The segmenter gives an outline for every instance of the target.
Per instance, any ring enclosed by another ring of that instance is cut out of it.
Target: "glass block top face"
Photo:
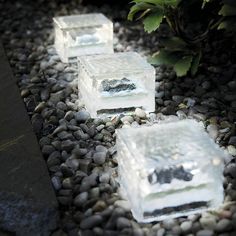
[[[195,185],[209,181],[214,181],[213,176],[211,176],[210,166],[218,165],[222,165],[222,156],[226,155],[208,136],[198,123],[192,120],[186,120],[173,123],[163,124],[150,127],[134,128],[130,128],[118,130],[117,133],[121,141],[127,148],[131,157],[129,160],[133,170],[135,170],[141,179],[144,179],[150,187],[147,192],[151,191],[153,184],[164,185],[166,190],[174,186],[167,186],[175,181],[175,188],[187,186],[190,182]],[[156,191],[161,191],[164,189],[160,189]],[[204,174],[207,170],[209,173]],[[193,176],[199,176],[196,178]]]
[[[124,53],[119,53],[103,55],[82,56],[79,58],[79,62],[87,72],[92,79],[95,76],[103,78],[104,76],[111,75],[115,75],[127,73],[134,73],[141,72],[145,73],[145,71],[149,70],[153,70],[153,67],[149,64],[147,63],[145,59],[141,57],[138,53],[132,52],[128,52]],[[125,84],[125,81],[123,81],[123,84]],[[104,83],[105,87],[107,86]]]
[[[112,22],[102,14],[98,13],[95,13],[91,14],[73,15],[68,16],[56,17],[55,16],[54,21],[58,26],[60,28],[66,30],[77,28],[86,27],[93,27],[100,26],[106,24],[112,24]]]

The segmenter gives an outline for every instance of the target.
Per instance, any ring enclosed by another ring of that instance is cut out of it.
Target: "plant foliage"
[[[128,17],[129,20],[142,19],[145,31],[151,33],[157,30],[163,22],[166,22],[171,30],[172,36],[162,41],[163,47],[149,59],[150,63],[155,64],[165,64],[173,66],[177,76],[183,76],[190,72],[193,76],[197,73],[202,54],[202,45],[208,40],[209,32],[216,30],[224,30],[232,33],[236,28],[236,0],[133,0]]]

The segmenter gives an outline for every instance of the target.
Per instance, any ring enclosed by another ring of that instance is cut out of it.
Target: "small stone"
[[[86,111],[84,110],[80,110],[79,112],[75,113],[75,118],[77,122],[81,123],[85,122],[90,118],[90,114]]]
[[[106,159],[106,152],[96,152],[93,156],[93,160],[96,164],[100,165],[105,163]]]
[[[102,183],[109,183],[110,178],[110,174],[108,173],[104,173],[99,177],[99,181]]]
[[[43,155],[49,156],[47,155],[49,155],[56,150],[55,149],[53,146],[49,145],[44,145],[42,149],[42,151]]]
[[[81,193],[75,197],[74,201],[74,205],[78,207],[82,207],[83,205],[84,204],[85,204],[88,199],[88,192],[83,192]]]
[[[61,158],[60,152],[56,151],[55,151],[51,153],[47,160],[47,164],[49,167],[53,166],[61,164],[60,163],[60,156]]]
[[[232,145],[236,146],[236,136],[231,136],[229,140],[229,143],[227,144]]]
[[[227,148],[228,151],[230,155],[235,156],[236,156],[236,149],[233,145],[229,145]]]
[[[216,231],[218,232],[222,232],[231,230],[232,226],[231,221],[228,219],[222,219],[217,223],[216,227]]]
[[[69,121],[74,118],[74,114],[73,111],[70,111],[66,112],[64,119],[65,117],[65,120]]]
[[[118,230],[123,230],[121,229],[131,227],[130,219],[129,221],[127,218],[123,217],[119,217],[117,220],[116,225]]]
[[[177,223],[175,219],[170,218],[170,219],[165,220],[161,223],[163,223],[163,227],[168,230],[171,230]]]
[[[68,167],[74,170],[74,171],[78,169],[79,165],[79,160],[74,158],[68,158],[65,163]]]
[[[62,187],[66,189],[70,189],[74,186],[73,185],[71,178],[65,178],[62,182]]]
[[[102,223],[103,219],[100,215],[92,215],[92,216],[85,218],[81,221],[80,226],[81,229],[90,229],[100,225]]]
[[[131,124],[134,120],[132,116],[125,116],[121,118],[122,123],[123,123],[127,122]]]
[[[184,221],[180,226],[183,232],[185,233],[189,233],[191,230],[192,226],[192,222],[190,221]]]
[[[74,170],[73,170],[67,166],[67,165],[63,163],[62,165],[61,163],[60,169],[63,175],[63,176],[68,177],[69,177],[73,176],[74,172]]]
[[[21,89],[21,97],[23,98],[27,97],[30,93],[31,92],[27,89],[23,89],[22,91]]]
[[[60,190],[62,185],[61,186],[61,181],[59,177],[55,176],[53,176],[51,180],[53,186],[55,190],[58,190],[56,191]]]
[[[201,230],[197,232],[196,236],[213,236],[214,235],[214,231],[210,230]]]
[[[67,206],[71,204],[71,199],[72,201],[71,197],[64,196],[61,196],[57,197],[58,200],[61,205]]]
[[[107,206],[105,202],[101,200],[97,201],[96,203],[92,208],[94,212],[100,212],[104,210],[104,208],[105,210]]]
[[[146,118],[146,114],[145,111],[139,108],[136,108],[135,111],[135,115],[141,118]]]
[[[42,110],[46,107],[46,103],[44,102],[39,103],[35,108],[34,111],[39,113],[43,111]]]
[[[73,142],[70,140],[65,140],[61,142],[61,148],[66,151],[68,152],[72,150],[74,147],[74,142]]]
[[[202,227],[202,228],[206,229],[213,230],[216,228],[216,220],[214,216],[210,216],[210,215],[206,217],[201,217],[200,219],[200,223]]]

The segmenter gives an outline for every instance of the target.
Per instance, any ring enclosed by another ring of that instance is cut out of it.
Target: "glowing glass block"
[[[107,53],[113,53],[113,25],[111,21],[102,14],[84,14],[82,15],[73,15],[69,16],[57,17],[53,18],[54,22],[55,34],[55,47],[62,61],[66,63],[70,59],[72,59],[80,55],[98,54]]]
[[[87,109],[90,113],[92,117],[96,117],[102,114],[126,113],[133,110],[137,107],[141,107],[148,112],[151,112],[155,110],[155,69],[149,64],[138,54],[134,52],[124,52],[126,53],[121,53],[87,56],[82,56],[78,58],[79,62],[79,94]]]
[[[199,213],[206,210],[218,208],[223,200],[223,158],[226,154],[212,141],[202,127],[196,121],[190,120],[185,120],[176,122],[156,125],[151,127],[129,128],[117,130],[117,156],[120,186],[132,206],[132,212],[137,221],[142,222],[149,222],[157,220],[163,220],[172,217],[184,216],[195,213]]]

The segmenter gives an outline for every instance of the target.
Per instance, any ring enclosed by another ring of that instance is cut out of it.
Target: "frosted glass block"
[[[103,114],[111,114],[123,112],[126,113],[133,110],[137,107],[141,107],[148,112],[151,112],[155,110],[155,69],[142,58],[138,53],[132,52],[123,52],[125,53],[106,54],[102,55],[84,56],[79,57],[79,94],[87,109],[93,118]]]
[[[78,57],[80,55],[85,55],[107,53],[113,53],[113,23],[107,18],[102,14],[83,14],[81,15],[73,15],[69,16],[57,17],[53,18],[54,22],[55,34],[55,47],[62,61],[66,63],[71,59]]]
[[[209,137],[202,126],[193,120],[185,120],[171,123],[165,123],[148,127],[119,129],[117,131],[117,156],[120,186],[132,207],[132,212],[137,221],[142,222],[148,222],[167,219],[171,217],[187,216],[187,215],[215,209],[219,207],[223,200],[223,161],[226,155]]]

